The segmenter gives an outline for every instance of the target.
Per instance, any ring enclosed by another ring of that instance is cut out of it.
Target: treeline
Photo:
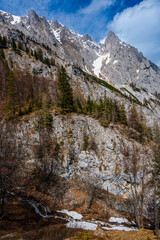
[[[111,122],[125,124],[123,125],[127,125],[127,118],[125,109],[124,104],[120,104],[115,100],[113,100],[105,96],[103,100],[101,98],[98,102],[91,100],[90,95],[87,100],[83,104],[78,98],[76,101],[76,108],[77,112],[81,113],[85,113],[90,115],[95,118],[99,120],[104,127],[107,127]]]
[[[125,108],[124,104],[118,102],[105,96],[97,102],[92,100],[89,95],[87,101],[83,98],[79,98],[76,96],[74,96],[75,101],[73,101],[73,95],[72,90],[69,83],[69,78],[64,67],[59,68],[58,81],[58,86],[60,93],[58,104],[62,108],[62,113],[71,112],[76,112],[81,114],[87,114],[98,120],[105,127],[109,126],[110,123],[117,123],[125,125],[127,128],[127,133],[129,138],[132,138],[138,141],[143,142],[147,139],[152,139],[152,133],[151,129],[146,126],[143,114],[140,115],[137,111],[135,105],[133,104],[129,111],[128,118]]]
[[[50,107],[54,105],[59,107],[62,114],[74,112],[81,114],[86,114],[98,120],[104,127],[108,127],[110,123],[116,123],[121,124],[127,127],[127,133],[129,138],[132,138],[138,141],[143,142],[147,139],[152,139],[152,133],[151,129],[146,126],[145,121],[143,114],[139,115],[134,104],[127,115],[124,104],[118,102],[105,96],[98,101],[93,101],[90,96],[86,100],[73,95],[72,89],[70,85],[70,79],[67,74],[66,69],[62,66],[58,71],[57,84],[53,82],[50,84],[48,79],[42,78],[28,72],[17,70],[13,72],[9,70],[7,63],[3,60],[0,60],[0,82],[1,86],[0,93],[0,100],[5,102],[6,106],[6,110],[9,119],[20,115],[27,114],[36,110],[41,109],[47,106]]]

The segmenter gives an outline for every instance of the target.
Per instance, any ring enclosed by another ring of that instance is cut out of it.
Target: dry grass
[[[94,232],[88,231],[87,231],[82,234],[76,235],[75,237],[64,239],[67,240],[155,240],[157,239],[153,232],[154,231],[143,229],[139,231],[128,231],[130,232],[122,231],[106,231],[98,230]]]

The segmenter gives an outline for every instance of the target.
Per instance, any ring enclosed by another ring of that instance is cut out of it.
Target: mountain
[[[39,17],[34,10],[30,10],[27,17],[11,16],[13,15],[1,11],[0,14],[2,23],[8,26],[12,29],[16,29],[21,31],[32,39],[39,42],[50,45],[52,47],[53,44],[57,43],[62,56],[67,61],[78,65],[85,71],[91,74],[93,74],[115,85],[128,85],[132,83],[153,93],[154,93],[158,90],[160,78],[159,79],[160,70],[157,66],[147,59],[133,47],[123,42],[112,32],[109,33],[105,41],[105,44],[99,44],[93,41],[89,35],[80,35],[70,30],[65,26],[55,21],[47,21],[45,17]]]
[[[63,208],[85,212],[99,218],[108,219],[113,216],[123,217],[128,213],[132,221],[136,215],[136,223],[140,228],[140,208],[144,210],[145,224],[153,223],[153,209],[153,189],[151,173],[151,169],[154,153],[153,148],[157,144],[158,128],[160,116],[160,69],[155,64],[148,60],[135,48],[121,41],[113,32],[109,32],[104,44],[94,42],[88,34],[80,35],[56,21],[49,21],[44,17],[38,16],[35,11],[30,10],[27,16],[19,17],[0,11],[0,83],[2,87],[0,91],[0,109],[1,141],[6,143],[0,145],[11,151],[16,165],[18,157],[19,163],[17,167],[21,167],[19,171],[23,191],[19,193],[14,185],[7,192],[14,191],[21,198],[30,196],[34,201],[34,210],[42,199],[49,208],[56,210]],[[70,105],[66,105],[71,98],[73,98]],[[145,204],[140,200],[144,199]],[[31,182],[31,186],[27,185]]]

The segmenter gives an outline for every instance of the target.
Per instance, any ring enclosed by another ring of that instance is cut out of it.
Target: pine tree
[[[15,52],[17,49],[17,47],[15,42],[13,38],[12,41],[12,48]]]
[[[18,42],[18,48],[19,50],[23,50],[23,47],[21,42]]]
[[[88,96],[87,103],[87,112],[89,112],[91,114],[93,110],[93,102],[90,98],[90,96]]]
[[[120,123],[123,123],[121,124],[127,125],[127,119],[126,112],[124,104],[123,103],[120,107]]]
[[[7,93],[9,98],[8,109],[13,117],[14,115],[15,117],[16,107],[16,89],[15,85],[14,76],[12,71],[10,71],[7,81]]]
[[[72,90],[69,83],[69,77],[66,72],[66,70],[62,65],[58,73],[58,86],[60,93],[59,101],[58,102],[58,106],[60,106],[64,112],[72,112],[74,109],[73,95]]]

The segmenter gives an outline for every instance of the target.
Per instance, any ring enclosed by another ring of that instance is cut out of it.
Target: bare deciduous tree
[[[150,172],[149,167],[149,162],[146,156],[149,156],[148,150],[140,150],[134,143],[130,144],[126,144],[122,141],[121,147],[122,159],[122,163],[124,171],[121,174],[123,181],[128,182],[127,186],[121,186],[127,193],[127,195],[132,204],[135,216],[136,222],[139,228],[143,228],[144,202],[147,186],[147,177]]]
[[[0,127],[0,201],[1,205],[0,214],[0,218],[2,218],[5,214],[5,207],[6,203],[5,199],[9,196],[14,187],[19,186],[19,180],[18,182],[19,177],[19,173],[20,161],[18,158],[18,147],[15,140],[14,129],[14,125],[8,123],[8,124],[2,127],[2,124]]]
[[[37,172],[40,178],[44,181],[45,181],[49,180],[52,175],[54,171],[54,164],[56,159],[57,159],[59,148],[59,146],[56,141],[53,140],[51,136],[52,130],[52,115],[47,111],[43,111],[39,113],[36,123],[36,130],[38,133],[38,143],[35,147],[34,152],[35,158],[38,160],[36,166]]]

